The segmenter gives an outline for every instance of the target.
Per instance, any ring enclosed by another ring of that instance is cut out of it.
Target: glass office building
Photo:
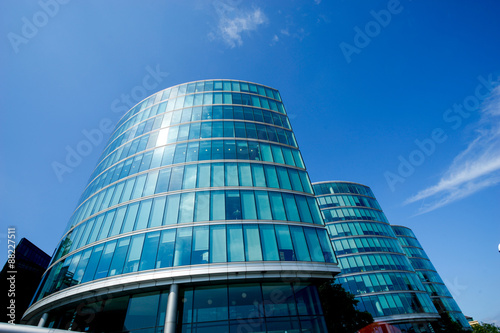
[[[293,331],[326,332],[315,283],[340,272],[300,151],[278,91],[262,85],[232,80],[205,80],[174,86],[150,96],[128,111],[118,123],[91,176],[24,319],[28,323],[77,331],[122,332],[237,332]]]
[[[432,301],[438,311],[448,313],[452,319],[459,323],[465,328],[470,328],[468,321],[463,314],[439,275],[411,229],[403,226],[393,225],[392,228],[401,244],[411,263],[417,274],[422,282]]]
[[[438,313],[385,216],[369,187],[351,182],[321,182],[312,184],[313,186],[342,272],[335,278],[344,288],[354,294],[359,302],[357,306],[359,310],[370,312],[376,321],[387,323],[401,330],[420,332],[432,332],[429,322],[439,318]]]

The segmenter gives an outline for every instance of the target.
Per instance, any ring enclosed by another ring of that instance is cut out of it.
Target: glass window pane
[[[253,191],[240,191],[241,195],[242,215],[244,220],[245,219],[256,219],[257,217],[256,206],[255,202],[254,193]]]
[[[271,204],[273,219],[276,220],[281,220],[286,221],[286,216],[283,202],[281,194],[277,192],[269,192],[269,195]]]
[[[162,225],[165,207],[166,197],[158,197],[153,199],[153,207],[149,222],[148,227],[157,227]]]
[[[243,225],[244,230],[245,252],[247,261],[262,261],[262,253],[259,232],[258,225]]]
[[[192,191],[191,193],[183,193],[181,196],[181,201],[179,209],[179,223],[193,222],[195,192],[194,194]]]
[[[198,174],[197,179],[198,185],[197,183],[197,188],[210,187],[210,164],[199,164],[198,167]]]
[[[180,194],[176,194],[174,195],[170,195],[167,197],[166,212],[164,216],[163,226],[164,225],[166,225],[177,224],[179,209],[180,198]]]
[[[271,210],[269,202],[268,193],[264,191],[255,191],[256,200],[257,204],[258,218],[261,220],[271,220],[272,218]]]
[[[136,222],[134,230],[139,230],[147,228],[149,219],[149,215],[151,212],[151,207],[154,201],[150,199],[145,201],[141,201],[141,205],[139,209],[139,214],[137,217],[137,222]]]
[[[179,228],[177,231],[177,238],[175,246],[174,262],[174,266],[181,266],[190,264],[191,251],[192,231],[192,227],[188,227],[184,228]]]
[[[152,293],[148,293],[136,295],[130,298],[128,305],[127,312],[124,323],[124,328],[126,331],[138,329],[143,328],[154,327],[156,323],[160,293],[158,292],[154,292]]]
[[[109,230],[111,226],[112,220],[113,222],[114,216],[116,211],[114,210],[106,212],[106,215],[103,226],[101,229],[98,239],[99,240],[103,239],[108,237]]]
[[[159,171],[159,174],[155,191],[155,193],[160,193],[167,192],[168,190],[169,181],[170,181],[171,168],[167,168]]]
[[[236,262],[245,261],[244,252],[243,234],[242,229],[242,225],[236,225],[229,224],[227,227],[228,249],[228,262]]]
[[[211,221],[218,220],[224,220],[225,218],[225,196],[223,191],[212,191],[211,194],[211,215],[210,219]]]
[[[198,222],[203,221],[209,221],[210,219],[210,192],[206,191],[202,192],[197,192],[196,195],[196,209],[195,214],[194,221]]]
[[[270,165],[265,165],[264,167],[266,176],[267,186],[271,188],[279,188],[278,175],[277,177],[276,169],[274,166]]]
[[[295,255],[290,234],[289,227],[285,225],[275,225],[275,228],[277,236],[278,244],[279,255],[281,261],[295,261]]]
[[[210,227],[210,263],[217,263],[226,262],[226,225],[214,225]]]
[[[122,226],[126,210],[127,207],[125,206],[126,207],[121,207],[116,210],[116,213],[112,228],[109,235],[110,237],[119,234],[120,231]]]
[[[320,245],[316,232],[313,228],[306,228],[308,227],[304,228],[303,227],[308,247],[309,248],[312,261],[324,262],[326,260],[323,256],[323,252]]]
[[[259,164],[252,164],[251,167],[252,171],[253,183],[255,187],[266,187],[266,183],[263,165]]]
[[[263,283],[262,286],[263,297],[265,306],[265,313],[266,317],[297,316],[296,302],[291,284],[287,283]],[[284,328],[283,326],[277,326],[277,329]],[[291,333],[294,330],[290,330]]]
[[[209,226],[198,226],[194,227],[193,234],[192,256],[191,261],[191,265],[202,264],[208,263],[209,257]]]
[[[260,234],[262,243],[262,247],[264,260],[279,260],[279,257],[276,237],[274,227],[273,225],[268,225],[260,224],[259,226],[260,230]]]
[[[139,208],[139,203],[129,204],[125,218],[125,220],[121,233],[126,233],[132,231],[135,224],[136,219],[138,210]]]
[[[184,174],[184,178],[182,188],[185,189],[191,189],[196,187],[197,169],[197,165],[189,165],[185,166]]]
[[[84,283],[92,280],[96,271],[104,246],[104,245],[101,244],[93,248],[93,251],[90,258],[81,282]]]
[[[125,257],[126,257],[130,242],[130,237],[125,237],[127,238],[119,239],[118,241],[109,270],[108,276],[112,276],[117,275],[122,273],[124,267]]]
[[[130,246],[124,268],[123,273],[135,272],[138,271],[139,267],[140,260],[143,248],[145,235],[141,234],[142,235],[136,235],[132,237]]]
[[[156,258],[156,268],[172,267],[174,253],[174,249],[176,234],[176,229],[170,229],[162,231],[161,237],[158,250],[158,254]]]
[[[240,220],[242,216],[241,211],[241,207],[240,200],[239,191],[226,191],[225,202],[225,209],[226,207],[225,218],[227,220]]]
[[[239,186],[237,164],[235,163],[225,163],[225,185],[228,186]]]
[[[300,221],[300,218],[297,206],[294,197],[294,195],[286,193],[282,194],[284,200],[285,208],[288,220],[291,221]]]
[[[252,318],[254,323],[257,316],[263,316],[262,301],[262,294],[260,284],[247,284],[237,285],[228,285],[229,295],[229,307],[230,319],[237,319]]]
[[[211,172],[212,183],[211,187],[220,187],[224,186],[224,164],[222,163],[215,163],[211,165],[212,169]]]
[[[240,186],[253,186],[251,170],[250,165],[249,163],[238,163],[238,169]]]
[[[304,222],[308,222],[312,223],[312,217],[310,212],[309,209],[306,198],[304,196],[296,195],[295,196],[295,197],[299,211],[301,217],[301,221]]]
[[[311,260],[308,247],[305,238],[304,233],[302,228],[297,226],[290,226],[291,235],[293,240],[294,247],[297,258],[297,260],[302,261],[311,261]]]
[[[218,286],[196,287],[194,293],[194,303],[193,322],[208,322],[224,320],[228,320],[228,307],[227,300],[228,302],[227,288],[224,284],[223,286]],[[202,332],[219,332],[216,327],[211,327],[209,326],[204,329],[199,329],[195,332],[201,333]]]
[[[144,247],[141,256],[139,268],[140,271],[144,270],[155,269],[155,264],[160,236],[160,232],[152,232],[146,234],[144,243]]]

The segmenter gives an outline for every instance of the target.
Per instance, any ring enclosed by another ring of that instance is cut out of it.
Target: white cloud
[[[225,4],[216,8],[219,19],[215,35],[223,40],[229,47],[233,48],[237,46],[241,46],[243,43],[242,33],[246,33],[256,30],[261,25],[267,22],[267,17],[260,8],[245,10]],[[209,37],[213,38],[215,34],[211,33]]]
[[[430,202],[422,206],[419,212],[421,214],[434,210],[455,201],[466,197],[476,192],[500,183],[500,86],[497,86],[492,92],[490,97],[486,100],[481,109],[481,118],[477,125],[475,138],[468,145],[466,149],[456,156],[438,183],[419,192],[405,201],[405,204],[411,203],[422,200],[429,200]]]

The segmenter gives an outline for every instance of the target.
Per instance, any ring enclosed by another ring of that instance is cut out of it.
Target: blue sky
[[[0,204],[0,246],[6,249],[7,226],[16,226],[18,240],[25,236],[51,255],[110,133],[100,130],[90,145],[86,136],[109,123],[116,123],[128,105],[169,86],[198,79],[233,78],[261,83],[280,89],[312,181],[347,180],[370,185],[391,223],[412,228],[465,314],[481,321],[500,323],[500,254],[497,247],[500,242],[500,89],[497,84],[500,74],[500,38],[499,1],[433,1],[252,1],[230,0],[200,1],[100,1],[52,0],[32,1],[10,0],[0,3]],[[69,158],[70,152],[80,150],[84,156]],[[66,165],[64,172],[54,172],[54,165]],[[1,263],[6,261],[6,250],[0,252]]]

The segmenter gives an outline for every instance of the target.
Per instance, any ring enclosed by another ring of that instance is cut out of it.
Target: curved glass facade
[[[149,97],[128,111],[119,122],[97,164],[72,216],[26,317],[35,318],[48,311],[49,316],[63,306],[72,310],[74,298],[82,292],[96,292],[140,280],[145,287],[136,286],[126,297],[142,292],[149,292],[150,282],[163,281],[162,295],[179,280],[181,290],[190,287],[189,281],[229,280],[231,274],[245,273],[248,279],[259,279],[272,282],[289,275],[306,279],[324,279],[339,272],[332,246],[294,135],[278,90],[256,84],[230,80],[208,80],[184,84],[163,90]],[[296,311],[288,315],[290,323],[303,323],[297,302]],[[313,331],[323,332],[321,312],[310,314],[317,324]],[[62,325],[53,321],[48,325]]]
[[[392,227],[397,237],[424,286],[431,298],[434,305],[439,312],[446,312],[450,315],[452,319],[456,321],[466,328],[470,328],[468,321],[463,314],[439,275],[411,229],[403,226],[397,226],[393,225]]]
[[[337,277],[337,281],[347,290],[354,294],[359,301],[358,306],[360,310],[370,312],[376,321],[387,322],[408,329],[408,324],[417,332],[423,332],[429,329],[427,322],[438,318],[437,311],[397,238],[369,187],[349,182],[322,182],[313,184],[318,204],[322,212],[342,272]]]

